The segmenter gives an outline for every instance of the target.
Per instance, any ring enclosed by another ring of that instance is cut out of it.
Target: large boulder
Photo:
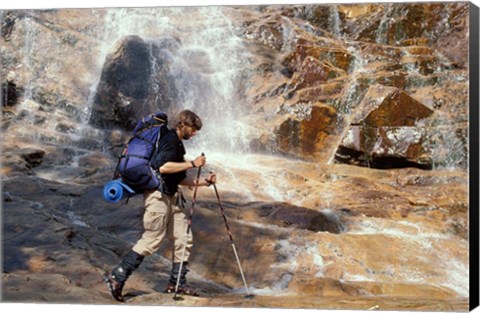
[[[379,85],[375,85],[370,87],[363,100],[355,110],[351,122],[352,125],[359,125],[376,127],[389,126],[415,126],[417,121],[427,118],[433,114],[433,110],[429,108],[413,98],[405,92],[396,88]]]
[[[136,118],[134,108],[144,102],[147,97],[152,65],[150,56],[150,50],[147,43],[141,38],[137,36],[131,36],[123,39],[118,45],[115,52],[107,58],[102,71],[101,79],[98,86],[92,110],[91,121],[93,125],[104,127],[111,126],[121,126],[127,128],[131,128]]]
[[[379,85],[371,86],[363,100],[352,114],[350,125],[346,130],[335,156],[336,162],[379,168],[416,167],[431,170],[433,161],[432,156],[427,147],[431,130],[424,122],[421,126],[419,122],[432,116],[434,111],[413,98],[405,92],[396,88]]]
[[[102,127],[119,127],[130,130],[141,117],[158,110],[165,110],[175,101],[177,93],[173,84],[171,83],[169,65],[172,61],[172,51],[177,50],[180,44],[178,40],[167,37],[155,42],[148,42],[138,36],[126,36],[118,43],[114,52],[108,56],[103,68],[101,77],[94,100],[90,122],[94,125]]]
[[[423,169],[431,169],[433,161],[425,145],[428,139],[429,129],[412,127],[372,127],[352,126],[347,131],[335,155],[335,160],[340,163],[345,163],[381,169],[409,167],[415,167]]]

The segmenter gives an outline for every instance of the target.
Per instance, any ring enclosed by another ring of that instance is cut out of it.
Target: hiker
[[[143,218],[144,232],[142,236],[123,259],[118,266],[104,276],[114,299],[123,302],[122,290],[126,281],[133,271],[137,269],[145,257],[154,253],[159,249],[161,243],[166,236],[173,241],[173,261],[170,278],[165,292],[170,293],[175,292],[178,275],[180,275],[180,284],[177,292],[181,294],[198,296],[197,291],[187,284],[186,275],[188,271],[188,261],[193,243],[192,234],[190,230],[186,241],[188,222],[184,200],[179,185],[192,187],[209,186],[217,181],[213,172],[205,180],[198,180],[187,176],[187,170],[200,167],[206,165],[206,159],[203,154],[197,157],[192,161],[186,161],[184,157],[186,152],[182,140],[190,140],[202,127],[201,119],[192,111],[184,110],[178,114],[175,128],[170,129],[160,140],[158,149],[153,158],[158,166],[162,181],[161,190],[148,190],[144,192],[145,213]],[[183,249],[185,253],[181,274],[179,271]]]

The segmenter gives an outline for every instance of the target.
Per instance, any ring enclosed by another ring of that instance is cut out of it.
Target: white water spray
[[[348,51],[354,56],[354,60],[351,66],[351,72],[348,87],[346,87],[344,94],[340,101],[340,106],[339,111],[343,113],[344,120],[339,122],[338,128],[342,130],[340,135],[338,136],[338,140],[336,144],[330,145],[335,149],[340,146],[343,140],[347,135],[350,129],[349,127],[352,116],[352,108],[356,107],[361,99],[359,96],[357,77],[366,71],[365,66],[366,65],[365,58],[360,50],[356,46],[354,42],[349,42]],[[335,157],[336,149],[330,152],[330,157],[326,164],[333,164]]]
[[[168,36],[178,38],[181,43],[179,50],[172,57],[172,62],[169,66],[171,80],[169,82],[178,92],[178,107],[174,110],[190,109],[199,115],[202,119],[204,126],[198,136],[186,145],[193,144],[197,147],[207,147],[211,150],[224,151],[248,151],[248,129],[242,122],[244,106],[240,81],[244,75],[244,69],[248,63],[248,54],[243,46],[242,40],[236,35],[236,28],[227,15],[229,8],[215,7],[172,7],[170,8],[135,9],[109,9],[104,16],[105,26],[101,36],[102,46],[98,55],[99,65],[103,64],[108,54],[123,37],[131,35],[138,35],[147,42],[155,42],[160,38]],[[90,112],[98,82],[93,85],[88,106]]]

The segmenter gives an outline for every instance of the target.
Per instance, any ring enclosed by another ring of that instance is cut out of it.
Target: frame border
[[[479,8],[470,1],[469,18],[469,64],[470,68],[469,93],[469,102],[470,109],[469,114],[470,118],[469,125],[469,186],[470,202],[469,219],[470,271],[470,292],[469,306],[471,311],[479,305],[479,210],[479,125],[479,34]]]

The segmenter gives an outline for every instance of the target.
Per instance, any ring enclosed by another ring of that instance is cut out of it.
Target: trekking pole
[[[185,237],[184,247],[183,248],[181,260],[178,274],[177,275],[177,280],[175,288],[175,293],[173,299],[176,300],[181,300],[183,299],[177,296],[180,280],[180,278],[182,271],[186,249],[188,238],[188,236],[190,232],[192,221],[194,210],[199,179],[200,179],[201,169],[201,165],[198,169],[197,177],[195,185],[192,203],[192,207],[191,207],[187,230]],[[204,152],[200,155],[204,156]]]
[[[249,291],[239,259],[236,249],[232,234],[228,225],[226,215],[221,203],[219,194],[215,183],[213,183],[213,185],[216,195],[218,202],[219,207],[225,223],[228,234],[229,235],[233,251],[238,265],[243,282],[247,293],[246,298],[252,298],[253,296]]]

